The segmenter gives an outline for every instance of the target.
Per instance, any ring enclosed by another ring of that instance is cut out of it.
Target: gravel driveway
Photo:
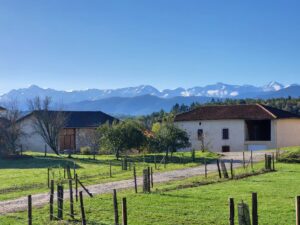
[[[178,180],[186,178],[200,175],[204,174],[204,165],[201,166],[177,170],[159,173],[154,173],[153,178],[154,182],[157,183],[166,182],[174,180]],[[133,188],[134,186],[133,180],[121,180],[123,181],[118,181],[106,183],[101,184],[91,185],[87,187],[89,191],[95,195],[96,194],[110,193],[114,189],[124,189]],[[0,215],[8,213],[23,211],[27,210],[27,196],[16,199],[4,201],[0,201]],[[241,167],[243,158],[242,152],[232,152],[228,153],[223,153],[222,159],[228,164],[231,159],[233,159],[233,168]],[[42,194],[38,194],[32,195],[32,205],[36,207],[40,207],[46,205],[49,201],[49,193],[44,193]],[[265,152],[258,151],[260,152],[253,152],[253,161],[256,162],[263,160]],[[208,172],[216,172],[217,168],[216,163],[212,163],[207,165]],[[250,152],[245,152],[245,159],[249,160],[250,156]],[[138,177],[137,181],[138,185],[142,185],[142,178]],[[69,195],[68,191],[65,191],[65,199],[69,199]]]

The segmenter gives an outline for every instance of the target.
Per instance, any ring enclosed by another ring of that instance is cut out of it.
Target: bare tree
[[[208,135],[207,133],[203,133],[199,135],[198,133],[198,139],[200,142],[200,147],[202,152],[207,151],[209,150],[210,146],[210,141],[208,139]]]
[[[38,97],[34,99],[29,101],[29,107],[32,112],[33,116],[33,126],[36,133],[40,135],[48,146],[59,156],[59,136],[61,131],[65,126],[67,120],[67,116],[63,112],[62,110],[55,110],[57,111],[50,110],[51,102],[51,98],[46,96],[43,100]]]
[[[100,146],[100,138],[101,136],[99,131],[97,130],[99,129],[89,129],[82,132],[80,132],[78,136],[79,145],[83,147],[88,147],[91,149],[91,153],[94,155],[94,159],[95,159],[95,155],[98,153]]]
[[[20,110],[19,110],[16,102],[13,102],[8,104],[9,106],[7,107],[5,112],[1,113],[0,120],[0,146],[1,144],[0,152],[3,154],[16,154],[18,149],[20,148],[20,139],[24,134],[22,130],[21,123],[18,122],[19,117],[20,119],[21,114]]]

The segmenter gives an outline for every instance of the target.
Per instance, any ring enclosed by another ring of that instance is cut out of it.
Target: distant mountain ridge
[[[300,85],[294,84],[286,86],[274,81],[266,85],[257,87],[252,85],[234,85],[222,83],[218,83],[201,87],[197,86],[190,88],[184,88],[180,87],[175,89],[166,89],[161,91],[150,85],[142,85],[135,87],[131,87],[115,89],[108,89],[104,90],[98,89],[94,89],[70,91],[62,91],[48,88],[46,89],[33,85],[27,88],[16,89],[0,96],[0,106],[13,100],[17,100],[22,109],[26,109],[28,100],[38,96],[43,97],[50,96],[54,102],[64,105],[66,108],[76,110],[102,110],[108,113],[121,114],[139,114],[150,113],[161,109],[168,110],[176,103],[183,104],[188,104],[194,101],[203,102],[208,101],[213,98],[261,98],[296,97],[300,97]]]
[[[187,97],[188,96],[200,96],[221,98],[236,97],[243,95],[248,95],[251,97],[260,95],[265,92],[269,92],[278,91],[287,87],[277,82],[270,82],[269,84],[259,87],[251,85],[232,85],[219,82],[215,84],[203,86],[204,87],[197,86],[185,89],[181,87],[174,89],[165,89],[161,91],[150,85],[142,85],[135,87],[131,87],[115,89],[93,89],[69,91],[61,91],[49,88],[45,89],[41,88],[37,85],[33,85],[27,88],[15,89],[7,93],[0,96],[0,101],[5,101],[11,99],[19,98],[21,100],[25,98],[30,99],[36,96],[51,96],[55,100],[65,99],[66,103],[85,100],[96,100],[113,97],[134,97],[144,95],[151,95],[164,98],[169,98],[181,96]]]

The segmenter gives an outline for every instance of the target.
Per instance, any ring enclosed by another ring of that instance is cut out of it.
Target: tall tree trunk
[[[120,155],[119,150],[116,150],[116,151],[115,155],[117,160],[119,160]]]
[[[169,148],[167,148],[165,157],[165,161],[168,162],[169,154]]]

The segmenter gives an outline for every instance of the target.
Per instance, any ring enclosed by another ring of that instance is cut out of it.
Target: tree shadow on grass
[[[61,156],[51,155],[47,155],[49,156],[45,157],[51,159],[57,159],[69,161],[74,162],[89,164],[103,164],[110,165],[108,164],[112,163],[112,165],[121,165],[121,160],[117,160],[116,158],[112,159],[96,159],[98,158],[93,159],[93,155],[88,155],[72,154],[70,158],[68,158],[68,155],[64,154],[59,155]],[[34,156],[37,158],[41,158],[45,159],[45,158],[44,156]],[[98,156],[100,155],[95,155]]]
[[[217,160],[215,158],[197,157],[193,160],[191,156],[190,157],[185,155],[172,155],[174,156],[169,156],[169,158],[167,161],[167,163],[181,164],[193,163],[204,164],[205,162],[208,164],[213,162]],[[157,163],[157,164],[161,163],[163,164],[165,159],[163,154],[157,154],[155,155],[149,155],[145,156],[141,155],[135,156],[128,156],[128,161],[137,162],[153,163]]]
[[[16,159],[6,159],[0,158],[0,169],[28,169],[51,168],[55,168],[71,166],[69,167],[73,168],[74,166],[74,162],[70,160],[62,158],[48,157],[20,157]],[[80,166],[79,165],[75,163],[75,168],[80,168]]]

